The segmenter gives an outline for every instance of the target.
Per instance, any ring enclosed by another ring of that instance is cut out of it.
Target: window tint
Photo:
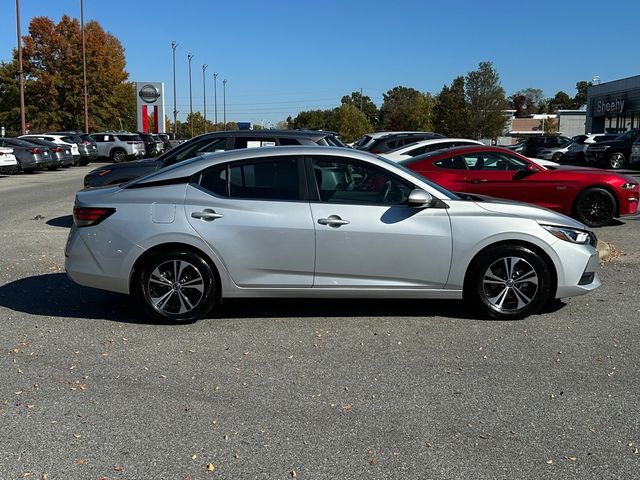
[[[229,193],[231,198],[258,199],[283,200],[295,200],[299,199],[298,184],[298,170],[296,158],[284,158],[276,160],[255,162],[229,166]]]
[[[434,162],[434,165],[440,168],[445,169],[466,170],[467,166],[466,159],[457,155],[456,157],[448,158],[440,160]]]
[[[74,138],[67,136],[63,137],[61,137],[61,140],[68,143],[75,143]]]
[[[118,137],[117,138],[122,141],[142,141],[139,135],[124,135],[120,134],[116,136]]]
[[[279,139],[279,143],[282,147],[283,146],[300,145],[300,143],[297,139],[291,138],[281,138]]]
[[[227,182],[227,164],[219,166],[216,166],[201,173],[196,183],[200,185],[203,188],[214,194],[223,197],[228,197]]]
[[[227,139],[216,137],[215,138],[201,139],[197,141],[192,141],[190,145],[185,144],[185,148],[181,149],[165,161],[165,166],[169,165],[188,159],[195,157],[203,153],[219,151],[225,149],[227,144]]]
[[[248,148],[252,148],[272,146],[276,146],[276,139],[273,137],[262,137],[254,136],[250,137],[235,137],[235,149]]]
[[[405,203],[414,186],[398,178],[381,168],[348,159],[342,159],[317,157],[312,160],[315,181],[321,201],[332,203],[359,204],[372,204],[393,205]]]
[[[528,164],[524,161],[506,154],[494,152],[481,152],[477,153],[464,155],[464,160],[469,169],[474,170],[499,171],[505,170],[512,171],[517,171],[526,170]]]

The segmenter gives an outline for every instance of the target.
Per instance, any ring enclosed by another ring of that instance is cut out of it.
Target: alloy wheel
[[[153,270],[148,279],[147,288],[149,299],[155,308],[164,314],[175,315],[183,315],[189,313],[198,307],[205,294],[205,281],[197,266],[185,260],[169,260],[160,264]]]
[[[609,164],[610,162],[610,167],[613,169],[619,169],[624,167],[625,162],[625,158],[623,154],[619,153],[613,153],[610,157]]]
[[[492,308],[500,312],[517,312],[527,307],[534,299],[538,290],[539,279],[535,268],[526,259],[516,256],[501,257],[489,265],[482,277],[482,290],[486,300]]]
[[[577,212],[581,221],[589,226],[593,227],[602,226],[608,224],[614,216],[616,208],[615,201],[610,193],[602,189],[592,189],[583,194],[577,206]]]

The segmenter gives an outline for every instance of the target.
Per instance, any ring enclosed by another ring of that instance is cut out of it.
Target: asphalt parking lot
[[[588,296],[570,298],[520,322],[475,321],[458,301],[248,301],[227,303],[217,315],[191,325],[169,326],[149,323],[127,297],[74,285],[64,274],[64,246],[70,225],[73,195],[92,166],[0,178],[0,328],[0,421],[3,427],[0,448],[0,479],[307,479],[632,479],[640,472],[640,349],[639,318],[640,217],[626,218],[595,233],[612,247],[612,254],[601,266],[602,287]]]

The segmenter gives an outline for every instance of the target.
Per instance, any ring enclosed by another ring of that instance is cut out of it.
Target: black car
[[[344,147],[343,143],[339,140],[334,132],[307,130],[237,130],[213,132],[203,134],[175,147],[156,158],[102,166],[92,171],[84,177],[84,188],[90,188],[123,183],[148,174],[170,165],[192,158],[204,153],[246,148],[294,145],[315,145]]]
[[[530,137],[514,145],[509,146],[508,148],[527,157],[535,157],[540,149],[553,148],[560,148],[570,144],[572,140],[567,137],[556,135],[540,135],[542,136]]]
[[[391,132],[382,136],[369,138],[373,141],[361,141],[356,144],[356,148],[374,154],[381,154],[404,146],[413,143],[423,140],[446,137],[443,135],[431,132]],[[366,135],[363,139],[366,139]]]
[[[561,161],[564,163],[584,163],[586,150],[591,143],[613,140],[617,138],[618,134],[601,134],[583,134],[572,137],[573,142],[569,147],[562,157]]]
[[[138,134],[144,143],[145,151],[145,157],[154,157],[158,155],[158,151],[156,145],[156,141],[152,134],[146,133],[138,132]]]
[[[171,143],[169,135],[164,133],[157,134],[162,140],[164,144],[164,151],[166,151],[170,149],[171,147]]]
[[[622,134],[613,140],[599,142],[589,145],[585,153],[585,161],[588,163],[593,163],[601,165],[614,169],[619,169],[628,166],[632,146],[635,140],[640,137],[640,129],[632,129]]]

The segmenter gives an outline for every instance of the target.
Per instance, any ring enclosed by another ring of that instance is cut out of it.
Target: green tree
[[[573,109],[580,109],[584,107],[587,103],[587,92],[589,87],[593,85],[593,83],[589,81],[580,81],[576,83],[576,90],[577,92],[573,100]]]
[[[0,65],[0,125],[5,127],[7,136],[16,136],[20,134],[21,127],[21,123],[19,103],[19,96],[18,77],[16,65],[14,62],[7,63],[3,62]]]
[[[360,92],[356,91],[347,96],[343,96],[341,100],[341,105],[353,105],[359,109],[365,116],[370,125],[375,126],[377,122],[378,114],[378,109],[369,96],[363,95]]]
[[[548,100],[549,110],[553,112],[563,109],[573,109],[573,100],[566,92],[562,91],[558,91],[553,98]]]
[[[335,111],[335,119],[337,128],[335,129],[343,141],[349,143],[354,141],[361,137],[365,134],[372,131],[372,127],[365,114],[357,107],[351,104],[344,104]]]
[[[516,117],[525,117],[537,113],[544,113],[547,108],[547,103],[544,97],[543,90],[529,87],[518,91],[511,95],[509,99],[512,108],[516,110]]]
[[[383,130],[412,130],[411,119],[411,111],[414,103],[417,102],[421,93],[415,89],[402,86],[397,86],[383,94],[383,103],[379,112],[379,124]]]
[[[435,99],[430,93],[419,93],[414,98],[414,100],[410,106],[407,119],[409,128],[413,130],[426,131],[433,131],[433,109],[435,105]]]
[[[469,110],[469,117],[470,131],[475,138],[495,138],[502,135],[507,120],[504,111],[508,105],[504,90],[501,85],[498,73],[495,71],[491,62],[480,62],[478,70],[469,72],[465,79],[465,93]]]
[[[299,112],[292,122],[292,128],[298,129],[334,130],[336,122],[334,118],[335,114],[335,110],[311,110],[309,111],[305,111]]]
[[[445,135],[449,137],[456,137],[465,138],[470,136],[469,125],[469,113],[465,97],[464,76],[458,76],[453,81],[450,87],[445,85],[437,97],[433,111],[433,123],[434,131]]]

